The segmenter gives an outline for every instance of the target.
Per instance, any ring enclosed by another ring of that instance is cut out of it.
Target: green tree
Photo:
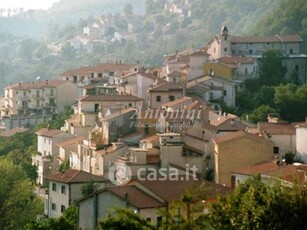
[[[90,181],[85,185],[82,187],[82,194],[83,196],[87,196],[93,194],[95,190],[95,182],[96,181],[92,180]]]
[[[280,115],[281,118],[287,121],[298,121],[303,118],[298,117],[300,108],[299,100],[296,95],[296,92],[298,88],[296,85],[290,84],[286,84],[288,85],[283,85],[276,87],[275,86],[275,91],[274,102],[276,106],[277,111]]]
[[[130,4],[126,4],[124,8],[124,13],[126,16],[133,15],[133,6]]]
[[[219,198],[217,202],[213,203],[208,216],[211,224],[214,229],[301,229],[302,226],[307,226],[307,214],[305,211],[307,207],[307,189],[306,185],[294,185],[291,187],[285,187],[277,182],[274,184],[265,184],[258,175],[248,180],[237,188],[235,190],[232,194],[225,198]]]
[[[284,57],[280,50],[272,49],[271,49],[264,52],[261,59],[259,61],[259,85],[275,86],[279,85],[283,80],[285,76],[286,72],[286,68],[283,66],[282,62]]]
[[[154,230],[155,228],[147,221],[141,218],[136,214],[131,211],[133,210],[127,209],[115,209],[115,213],[112,217],[110,216],[108,217],[103,221],[99,223],[99,230],[107,229],[110,230],[119,230],[123,229],[130,230]]]
[[[276,115],[276,110],[267,105],[262,105],[255,109],[254,111],[249,117],[251,122],[256,123],[263,121],[267,121],[267,118],[269,114],[273,114]]]
[[[26,224],[30,221],[36,219],[36,215],[43,213],[43,203],[41,199],[33,195],[34,188],[31,182],[27,177],[26,173],[22,169],[21,167],[16,165],[12,162],[4,159],[0,159],[0,202],[0,229],[23,229]]]
[[[33,51],[36,49],[37,43],[31,39],[25,39],[21,41],[19,51],[19,55],[22,60],[27,61],[31,61],[33,56]]]
[[[275,107],[274,100],[271,99],[273,99],[275,94],[275,90],[274,87],[270,86],[263,86],[258,90],[257,94],[256,99],[258,106],[263,105],[269,105],[271,107]]]
[[[70,207],[66,209],[61,217],[56,219],[54,218],[47,218],[45,219],[32,221],[26,225],[25,229],[28,230],[73,230],[77,229],[77,217],[78,219],[77,211],[77,207],[75,206],[70,206]]]

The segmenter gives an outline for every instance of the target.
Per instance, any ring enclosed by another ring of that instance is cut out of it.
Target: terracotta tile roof
[[[295,124],[285,123],[275,123],[263,122],[259,122],[257,125],[259,133],[265,133],[281,135],[295,135],[296,133],[296,131]]]
[[[35,89],[52,88],[57,87],[59,86],[67,83],[67,81],[63,80],[45,80],[47,81],[43,81],[27,82],[19,83],[11,85],[9,85],[5,88],[10,89],[17,89],[24,90]]]
[[[150,142],[154,141],[159,140],[159,136],[158,138],[157,134],[153,134],[153,135],[148,136],[142,139],[141,141]]]
[[[246,64],[254,63],[256,62],[256,58],[246,57],[233,56],[231,57],[223,57],[216,59],[220,62],[226,64],[239,64],[237,63]]]
[[[140,209],[149,208],[156,208],[166,206],[166,204],[159,201],[143,191],[132,184],[132,185],[129,184],[124,186],[111,187],[107,188],[107,190],[115,194],[124,200],[127,199],[127,202],[134,206],[135,207]]]
[[[180,55],[192,55],[190,54],[194,53],[194,49],[191,47],[190,47],[186,48],[186,49],[179,52],[177,53]]]
[[[183,90],[184,86],[185,88],[184,84],[178,83],[165,83],[154,87],[149,90],[151,92],[161,92],[161,91],[165,92],[175,90]]]
[[[58,146],[62,147],[63,148],[74,145],[76,145],[85,139],[87,139],[81,136],[78,137],[75,137],[71,139],[64,142],[59,143]]]
[[[133,112],[133,113],[136,112],[136,109],[130,108],[126,108],[128,109],[124,109],[117,112],[113,113],[112,114],[108,116],[103,118],[102,121],[106,121],[111,120],[115,118],[119,117],[125,114]]]
[[[233,119],[234,118],[230,118],[226,117],[228,118],[222,119],[219,121],[214,121],[210,122],[211,124],[216,126],[218,131],[234,131],[243,130],[243,131],[247,129],[248,127],[247,125],[243,123],[239,120]]]
[[[78,69],[69,70],[59,75],[62,76],[67,77],[71,77],[75,75],[88,75],[95,72],[101,73],[104,72],[115,72],[120,71],[118,72],[128,71],[132,68],[138,65],[138,64],[117,63],[116,63],[101,63],[95,66],[91,66],[76,68]]]
[[[92,73],[92,67],[88,67],[89,66],[85,67],[81,67],[76,69],[70,70],[67,71],[59,75],[61,76],[68,77],[76,75],[88,75]]]
[[[81,101],[143,101],[144,99],[131,95],[88,95],[78,100]]]
[[[245,131],[240,130],[236,132],[231,132],[226,134],[220,135],[214,137],[213,140],[216,144],[219,144],[235,140],[241,138],[248,138],[252,139],[256,141],[267,142],[264,138],[259,136],[244,132]]]
[[[17,127],[3,132],[0,134],[0,137],[5,137],[7,138],[12,136],[18,133],[22,133],[30,130],[26,128],[24,128]]]
[[[301,164],[277,165],[276,163],[269,161],[265,161],[254,165],[240,168],[232,172],[232,173],[245,175],[252,175],[259,174],[276,177],[290,182],[294,182],[297,178],[298,171],[301,170],[307,172],[307,164]],[[300,182],[304,182],[304,179]]]
[[[185,102],[192,101],[192,98],[190,97],[184,96],[184,97],[177,99],[173,101],[167,102],[161,105],[163,107],[171,107]]]
[[[160,155],[154,154],[147,154],[146,161],[147,164],[156,164],[160,163],[161,159],[160,160]]]
[[[303,42],[302,38],[297,34],[292,34],[290,35],[276,35],[274,36],[278,36],[281,41],[284,42]]]
[[[190,56],[204,56],[209,55],[206,51],[200,50],[198,51],[197,51],[191,54]]]
[[[160,197],[167,202],[177,201],[177,200],[181,199],[181,195],[188,190],[196,186],[200,186],[203,182],[206,188],[207,194],[206,194],[208,199],[215,197],[222,196],[228,194],[231,190],[230,188],[220,185],[207,181],[202,180],[194,181],[192,177],[187,181],[184,175],[183,178],[185,180],[160,180],[150,181],[146,180],[142,181],[136,181]]]
[[[84,171],[72,169],[69,169],[64,172],[65,173],[59,172],[56,173],[46,177],[47,180],[60,182],[67,183],[84,183],[88,182],[92,180],[99,182],[102,182],[106,180],[103,177],[94,175],[90,173]]]
[[[55,129],[52,129],[50,130],[46,128],[43,128],[36,132],[37,135],[41,136],[52,137],[58,135],[56,134],[64,133],[63,131]]]
[[[285,42],[302,42],[302,40],[300,36],[296,34],[297,35],[284,35],[266,36],[235,36],[231,37],[231,42],[234,43],[261,43],[266,42],[264,43],[270,42],[274,43]]]

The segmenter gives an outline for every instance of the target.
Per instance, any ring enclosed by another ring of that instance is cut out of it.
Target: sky
[[[27,10],[28,9],[41,9],[45,10],[52,6],[54,2],[58,2],[61,0],[11,0],[7,1],[1,0],[0,4],[0,8],[20,8],[22,7]]]

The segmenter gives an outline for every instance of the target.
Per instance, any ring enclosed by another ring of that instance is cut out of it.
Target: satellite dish
[[[40,81],[40,76],[36,77],[37,82],[39,79]]]

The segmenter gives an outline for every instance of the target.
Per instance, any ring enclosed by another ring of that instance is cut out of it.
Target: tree
[[[82,187],[82,194],[83,196],[87,196],[93,194],[95,190],[95,182],[96,181],[92,180],[90,181],[85,185]]]
[[[255,109],[254,111],[249,117],[251,122],[256,123],[263,121],[267,121],[267,118],[269,114],[273,114],[276,115],[276,111],[274,109],[267,105],[262,105]]]
[[[232,194],[225,198],[219,198],[218,201],[212,204],[208,217],[213,228],[216,229],[301,229],[301,226],[307,226],[307,215],[306,211],[307,205],[307,189],[306,185],[294,185],[291,187],[280,186],[282,185],[277,181],[273,184],[266,184],[261,181],[260,175],[251,178],[237,188],[235,190]]]
[[[31,61],[33,56],[33,52],[36,48],[37,45],[33,40],[29,39],[24,39],[23,41],[22,39],[19,50],[19,55],[22,60],[27,61]]]
[[[123,229],[130,230],[154,230],[155,228],[147,221],[141,218],[136,214],[131,211],[133,210],[127,209],[115,209],[115,213],[112,217],[110,216],[108,217],[103,221],[99,223],[99,230],[107,229],[110,230],[119,230]]]
[[[286,68],[284,67],[282,62],[284,57],[280,50],[272,49],[271,49],[264,52],[261,59],[259,61],[259,85],[275,86],[279,85],[283,80],[285,76],[286,72]]]
[[[35,220],[37,215],[43,212],[43,203],[41,199],[37,197],[33,194],[34,188],[31,182],[27,177],[26,173],[22,169],[20,166],[16,165],[12,162],[4,159],[0,159],[0,202],[0,229],[23,229],[26,224],[27,223],[32,220]]]
[[[304,118],[302,117],[298,117],[299,113],[297,112],[300,110],[300,106],[298,102],[298,98],[296,94],[298,88],[296,85],[290,84],[286,84],[288,85],[283,85],[276,87],[275,86],[275,90],[274,103],[275,103],[277,112],[279,113],[281,118],[288,121],[298,121],[302,119]]]
[[[124,13],[126,16],[133,15],[133,6],[130,4],[126,4],[124,9]]]
[[[77,229],[77,221],[78,215],[76,206],[70,206],[70,207],[66,209],[61,217],[56,219],[52,218],[50,218],[39,220],[33,221],[27,224],[25,228],[27,230],[51,230],[49,229],[58,230],[73,230]]]

